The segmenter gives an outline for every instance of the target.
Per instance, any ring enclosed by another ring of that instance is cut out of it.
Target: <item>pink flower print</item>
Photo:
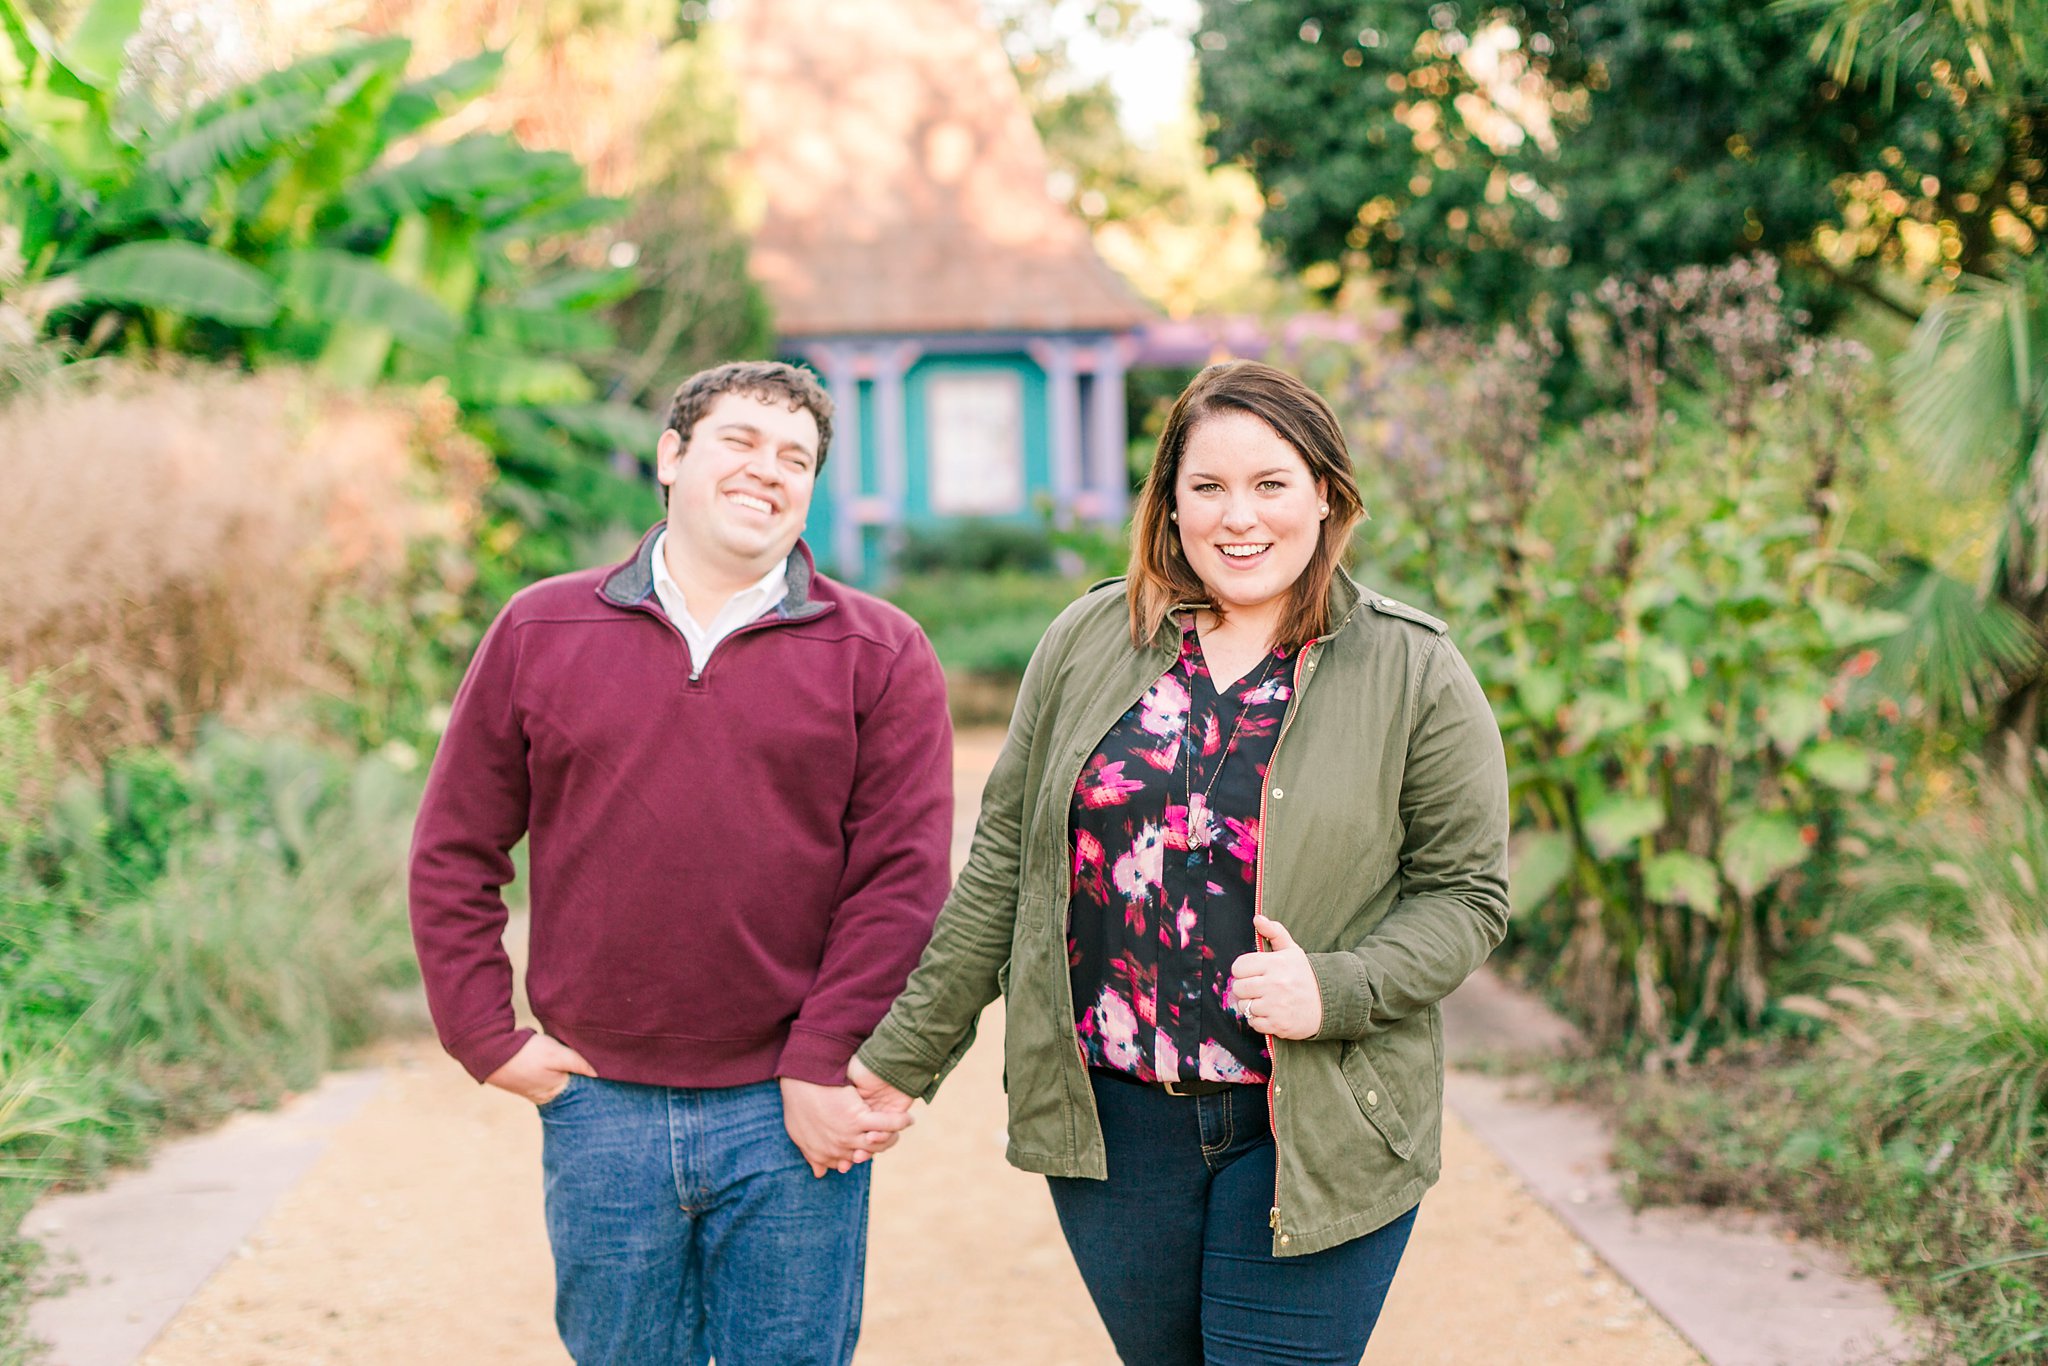
[[[1107,889],[1105,881],[1105,854],[1099,839],[1088,830],[1076,830],[1074,842],[1072,892],[1098,903],[1107,900]]]
[[[1184,950],[1190,946],[1192,932],[1197,920],[1196,913],[1190,904],[1184,900],[1177,913],[1176,920],[1179,937],[1179,947]]]
[[[1246,865],[1247,873],[1257,858],[1260,838],[1260,822],[1255,820],[1248,822],[1226,817],[1226,824],[1234,836],[1227,848],[1228,853]]]
[[[1263,1081],[1264,1077],[1245,1068],[1224,1046],[1214,1039],[1205,1039],[1199,1047],[1198,1056],[1199,1076],[1204,1079],[1235,1083],[1255,1083]]]
[[[1154,1067],[1156,1078],[1163,1081],[1177,1081],[1181,1078],[1179,1054],[1165,1034],[1158,1032],[1155,1036]]]
[[[1244,717],[1233,751],[1247,739],[1265,734],[1275,728],[1279,721],[1279,717],[1271,713],[1260,715],[1248,715]]]
[[[1178,736],[1156,749],[1142,749],[1134,752],[1148,767],[1163,773],[1173,772],[1179,766],[1179,755],[1181,740]]]
[[[1105,986],[1090,1013],[1099,1042],[1100,1054],[1105,1064],[1118,1070],[1131,1071],[1136,1069],[1143,1056],[1138,1037],[1139,1027],[1138,1021],[1129,1004],[1116,994],[1112,987]]]
[[[1145,695],[1140,704],[1140,728],[1147,733],[1164,738],[1177,738],[1184,733],[1191,700],[1186,688],[1169,672],[1161,677]]]
[[[1182,850],[1188,849],[1188,807],[1176,804],[1169,799],[1165,809],[1165,840],[1167,849]]]
[[[1158,992],[1156,967],[1142,969],[1127,952],[1119,956],[1111,965],[1111,973],[1123,982],[1127,999],[1134,1004],[1137,1017],[1148,1025],[1156,1025]]]
[[[1107,762],[1102,754],[1093,755],[1077,786],[1077,794],[1087,808],[1095,809],[1126,804],[1131,793],[1143,790],[1143,781],[1122,777],[1123,761]]]
[[[1205,757],[1213,755],[1222,747],[1223,741],[1221,729],[1213,710],[1204,717],[1204,728],[1201,753]]]
[[[1130,899],[1146,899],[1163,887],[1163,834],[1157,825],[1147,822],[1141,826],[1132,849],[1116,858],[1112,873],[1114,886]]]
[[[1261,684],[1240,694],[1240,702],[1246,706],[1256,706],[1285,700],[1291,696],[1291,688],[1284,672],[1276,672]]]

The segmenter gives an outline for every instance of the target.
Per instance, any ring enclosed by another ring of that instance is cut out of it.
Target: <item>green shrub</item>
[[[2048,1322],[2048,911],[2039,890],[2048,862],[2048,811],[2015,802],[1916,822],[1867,866],[1839,921],[1863,931],[1837,934],[1802,966],[1812,994],[1787,995],[1778,1002],[1819,1027],[1815,1040],[1778,1039],[1714,1052],[1704,1065],[1673,1080],[1597,1065],[1577,1083],[1618,1114],[1616,1159],[1644,1203],[1687,1202],[1772,1209],[1803,1230],[1841,1240],[1907,1307],[1935,1324],[1952,1359],[1986,1362],[2037,1360]]]
[[[1617,1127],[1614,1163],[1637,1204],[1688,1203],[1768,1211],[1799,1232],[1843,1244],[1860,1270],[1880,1279],[1901,1308],[1930,1324],[1937,1336],[1929,1361],[2024,1362],[2048,1315],[2048,1222],[2048,1183],[2039,1164],[1965,1158],[1957,1148],[1904,1136],[1878,1101],[1885,1087],[1867,1085],[1837,1055],[1782,1042],[1729,1049],[1674,1080],[1602,1063],[1571,1078],[1568,1089],[1611,1110]]]
[[[1903,620],[1861,601],[1879,567],[1844,547],[1842,507],[1874,378],[1861,349],[1801,338],[1784,309],[1771,263],[1761,261],[1605,288],[1575,315],[1576,352],[1604,391],[1605,411],[1569,430],[1545,426],[1546,379],[1558,349],[1546,336],[1427,337],[1407,356],[1354,355],[1309,366],[1346,412],[1358,449],[1378,452],[1359,550],[1367,579],[1445,614],[1493,702],[1508,753],[1514,800],[1511,942],[1601,1043],[1673,1060],[1771,1016],[1773,964],[1822,927],[1843,837],[1860,812],[1886,803],[1894,789],[1875,698],[1856,686]]]
[[[908,576],[952,574],[993,574],[1007,571],[1022,574],[1051,574],[1054,569],[1054,548],[1047,526],[980,519],[969,519],[932,526],[908,528],[892,562],[897,573]]]
[[[50,699],[32,687],[0,698],[0,1011],[0,1273],[25,1267],[33,1254],[13,1233],[34,1194],[52,1183],[90,1180],[112,1164],[139,1158],[156,1136],[312,1085],[340,1051],[367,1038],[382,1017],[388,992],[412,982],[415,971],[403,906],[405,854],[418,783],[379,757],[358,759],[300,740],[206,727],[191,755],[128,750],[96,782],[77,774],[44,803],[28,803],[7,735],[35,729]],[[19,1287],[0,1290],[0,1360],[19,1350]]]
[[[1831,1047],[1878,1139],[1951,1154],[1959,1162],[1985,1161],[2048,1170],[2048,901],[2042,897],[2042,877],[2048,874],[2048,813],[2034,802],[2004,797],[1963,819],[1932,817],[1908,829],[1898,852],[1866,873],[1865,906],[1891,912],[1891,918],[1862,935],[1836,935],[1832,986],[1781,1003],[1834,1026]]]
[[[943,665],[950,671],[1018,679],[1048,625],[1087,585],[1070,579],[1008,571],[988,574],[940,574],[904,578],[888,593],[891,600],[917,620],[927,633]]]

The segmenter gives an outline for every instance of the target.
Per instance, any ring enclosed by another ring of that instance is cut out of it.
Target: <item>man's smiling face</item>
[[[687,443],[672,429],[663,433],[657,452],[657,476],[669,489],[668,527],[671,535],[686,547],[689,558],[717,575],[739,583],[759,578],[789,554],[802,530],[810,505],[818,460],[819,430],[810,411],[740,392],[720,394],[689,433]]]

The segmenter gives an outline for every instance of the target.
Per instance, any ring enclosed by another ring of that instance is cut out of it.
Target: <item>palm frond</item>
[[[365,64],[401,74],[413,50],[410,41],[401,37],[386,37],[363,41],[309,56],[290,66],[263,76],[228,93],[227,100],[251,102],[296,90],[309,90],[324,94],[335,90]]]
[[[486,233],[480,240],[487,249],[500,250],[513,241],[534,241],[548,237],[578,233],[622,218],[632,209],[631,201],[623,198],[583,194],[558,203],[540,206]]]
[[[1901,431],[1928,459],[1937,476],[1971,487],[2010,485],[2018,463],[2030,453],[2048,379],[2048,273],[2036,264],[2010,279],[1966,278],[1954,292],[1933,304],[1916,328],[1894,368]]]
[[[157,308],[189,316],[210,318],[233,326],[260,327],[272,321],[280,309],[273,281],[252,266],[224,252],[196,243],[170,239],[126,243],[95,255],[65,277],[77,287],[80,298],[111,304]]]
[[[477,309],[479,330],[483,335],[542,353],[587,355],[608,350],[617,344],[616,332],[605,320],[590,313],[553,308],[533,309],[483,303]]]
[[[256,160],[279,147],[303,137],[322,121],[328,112],[321,94],[309,91],[290,91],[222,114],[179,130],[152,152],[145,163],[149,170],[174,186],[182,186]]]
[[[15,0],[0,0],[0,26],[8,40],[6,51],[11,60],[0,67],[0,76],[7,79],[0,89],[37,82],[43,83],[51,93],[88,102],[103,102],[103,95],[93,84],[74,72],[58,54],[57,45],[39,22]]]
[[[435,348],[450,346],[458,332],[457,320],[432,297],[391,275],[374,260],[335,250],[315,248],[287,253],[282,260],[284,285],[293,310],[312,321],[365,323],[388,329],[394,338],[409,346]]]
[[[595,401],[596,389],[584,372],[568,361],[536,356],[502,343],[479,339],[466,339],[452,351],[431,353],[414,350],[401,354],[393,373],[403,380],[417,381],[436,376],[448,379],[452,394],[460,403],[477,408],[543,405],[581,405]]]
[[[2030,676],[2041,662],[2043,646],[2023,617],[1998,599],[1982,600],[1974,589],[1919,559],[1901,563],[1895,588],[1885,597],[1884,605],[1904,615],[1908,625],[1879,647],[1879,661],[1867,683],[1882,694],[1899,697],[1915,693],[1924,699],[1938,722],[1969,721],[1989,714],[2017,680]]]
[[[447,144],[427,148],[406,162],[378,168],[351,189],[342,203],[348,219],[380,221],[446,205],[468,214],[494,197],[519,194],[530,182],[541,154],[528,151],[500,134],[474,134]]]
[[[1772,8],[1785,13],[1817,16],[1817,24],[1808,54],[1838,82],[1879,80],[1887,103],[1893,102],[1901,80],[1912,81],[1943,59],[1957,68],[1973,70],[1984,84],[1992,86],[2019,84],[2041,75],[2048,52],[2048,17],[2036,3],[1990,5],[1962,0],[1777,0]]]
[[[388,142],[408,135],[440,117],[448,115],[491,88],[503,69],[503,53],[489,49],[455,63],[431,76],[407,84],[395,92],[383,115],[381,133]]]
[[[579,405],[549,405],[540,410],[548,422],[570,434],[578,443],[589,448],[624,451],[644,457],[652,452],[662,430],[662,419],[645,409],[626,404],[599,402]]]
[[[62,49],[65,62],[72,72],[99,91],[112,92],[125,66],[125,45],[140,27],[143,0],[93,0],[67,33]]]
[[[617,301],[629,295],[638,284],[636,273],[626,267],[570,270],[542,281],[521,292],[515,306],[528,310],[593,308]]]

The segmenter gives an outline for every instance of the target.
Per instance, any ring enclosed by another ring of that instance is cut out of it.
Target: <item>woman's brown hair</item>
[[[1317,549],[1293,586],[1276,644],[1296,646],[1327,632],[1329,585],[1364,508],[1341,427],[1325,400],[1298,378],[1258,361],[1230,361],[1206,367],[1181,394],[1168,418],[1135,510],[1127,589],[1132,643],[1140,648],[1154,639],[1167,616],[1181,603],[1203,603],[1220,618],[1223,613],[1182,553],[1177,529],[1170,516],[1175,507],[1175,487],[1188,438],[1201,421],[1220,412],[1243,412],[1258,418],[1301,456],[1312,478],[1322,483],[1330,510],[1321,525]]]

